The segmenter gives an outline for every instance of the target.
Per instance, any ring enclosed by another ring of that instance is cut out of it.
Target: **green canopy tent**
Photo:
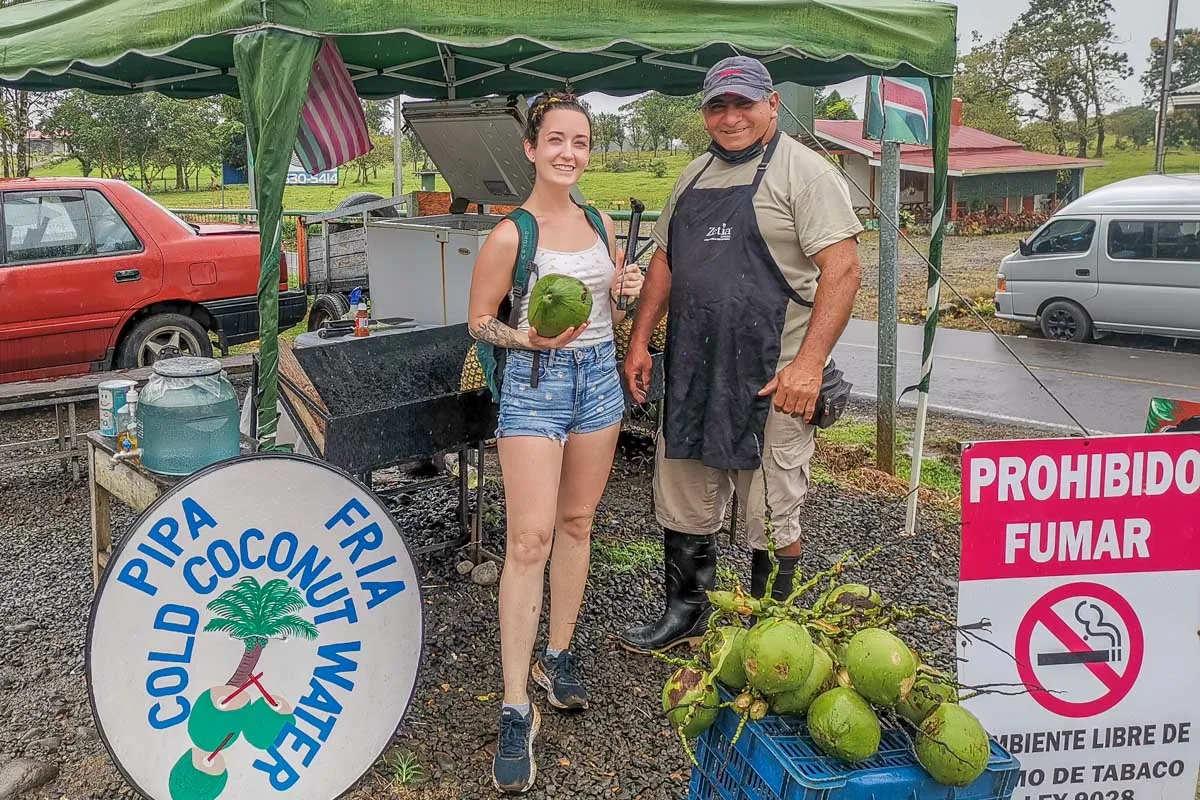
[[[731,53],[760,56],[777,80],[821,86],[871,74],[930,78],[934,87],[935,165],[929,306],[920,390],[925,398],[940,284],[937,278],[944,230],[951,91],[956,58],[956,6],[923,0],[496,0],[150,0],[33,0],[0,9],[0,84],[36,91],[78,88],[97,93],[155,91],[181,99],[218,94],[240,95],[244,104],[261,231],[259,431],[263,448],[273,447],[277,416],[278,286],[283,188],[312,64],[324,37],[334,39],[360,97],[379,100],[402,94],[437,99],[532,93],[556,86],[621,95],[654,89],[671,95],[697,92],[706,68]]]

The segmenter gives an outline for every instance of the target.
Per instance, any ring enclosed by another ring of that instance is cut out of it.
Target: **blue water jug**
[[[240,454],[239,404],[236,392],[216,359],[195,357],[177,357],[156,361],[153,374],[141,393],[138,411],[142,453],[141,462],[146,469],[163,475],[186,476],[212,463]]]

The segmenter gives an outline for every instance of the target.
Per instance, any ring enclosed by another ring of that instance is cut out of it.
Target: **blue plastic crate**
[[[759,722],[747,722],[735,746],[731,744],[740,719],[731,709],[722,709],[714,725],[696,741],[695,751],[698,765],[692,772],[688,800],[1010,800],[1019,779],[1020,763],[995,741],[991,741],[991,756],[985,772],[970,786],[959,788],[945,786],[934,781],[917,761],[910,737],[904,730],[884,727],[877,755],[852,767],[824,755],[808,735],[804,717],[770,715]],[[732,697],[721,687],[722,702]]]

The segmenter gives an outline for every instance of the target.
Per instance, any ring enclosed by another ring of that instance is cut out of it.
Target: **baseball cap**
[[[702,106],[723,93],[734,93],[756,101],[765,100],[774,91],[772,78],[764,65],[756,59],[746,56],[733,56],[719,62],[709,69],[704,82]]]

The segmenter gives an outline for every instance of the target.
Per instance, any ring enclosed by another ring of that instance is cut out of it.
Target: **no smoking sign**
[[[1111,588],[1094,582],[1074,582],[1054,588],[1035,601],[1020,622],[1015,636],[1018,673],[1035,701],[1050,712],[1069,718],[1093,717],[1111,709],[1124,699],[1136,682],[1144,658],[1144,638],[1141,624],[1128,601]]]

